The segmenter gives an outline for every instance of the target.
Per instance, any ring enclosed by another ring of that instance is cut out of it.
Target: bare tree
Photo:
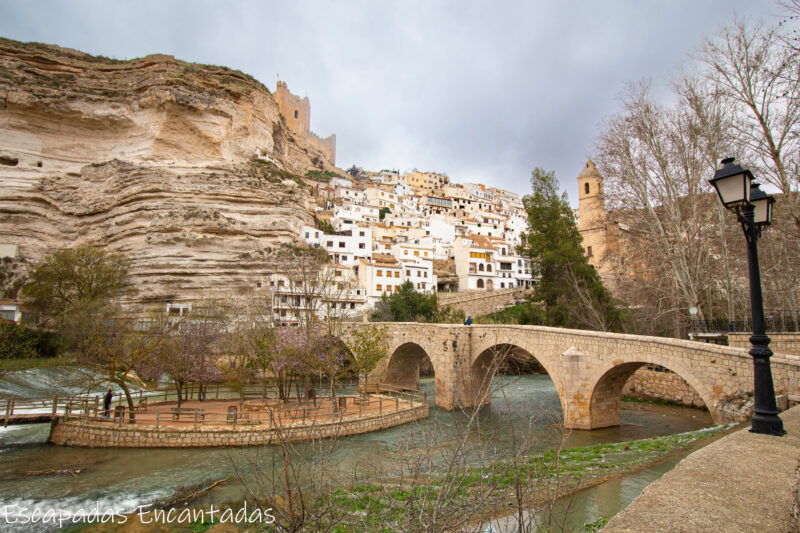
[[[608,193],[615,220],[624,231],[642,243],[668,271],[674,286],[653,285],[671,300],[668,306],[686,309],[696,307],[703,319],[702,288],[708,272],[709,229],[714,223],[710,215],[709,191],[706,181],[714,170],[706,153],[709,143],[706,138],[706,130],[718,127],[715,123],[703,130],[692,107],[685,105],[670,109],[653,102],[648,84],[632,86],[623,101],[623,111],[611,120],[598,141],[599,163],[608,180]]]
[[[198,399],[204,400],[207,383],[219,380],[223,375],[217,359],[217,355],[226,325],[227,313],[218,302],[206,301],[195,305],[190,314],[174,322],[167,339],[161,343],[151,358],[137,366],[140,375],[156,379],[164,374],[168,375],[172,380],[176,389],[178,406],[186,399],[185,384],[192,382],[199,384]]]
[[[716,36],[707,40],[699,57],[706,67],[702,72],[710,84],[731,103],[736,115],[732,124],[747,153],[741,155],[758,171],[759,177],[774,186],[793,201],[787,204],[797,229],[800,233],[800,197],[790,194],[800,189],[800,73],[797,51],[783,45],[778,28],[738,20]]]
[[[167,339],[174,326],[163,313],[155,311],[148,314],[139,314],[113,306],[107,306],[103,312],[93,314],[87,318],[87,331],[80,336],[83,340],[77,360],[90,367],[99,369],[107,382],[114,383],[120,387],[124,393],[129,407],[131,420],[134,419],[134,403],[128,385],[128,380],[135,368],[153,363],[155,356]]]

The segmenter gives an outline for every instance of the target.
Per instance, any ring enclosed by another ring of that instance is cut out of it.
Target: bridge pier
[[[411,388],[418,387],[419,362],[426,354],[432,361],[436,378],[436,404],[447,410],[489,403],[488,392],[493,371],[491,365],[511,349],[525,352],[538,361],[553,381],[561,402],[565,427],[577,429],[593,429],[620,425],[619,409],[623,386],[635,370],[645,365],[658,365],[673,372],[690,386],[708,408],[715,423],[724,423],[742,416],[726,403],[752,391],[753,381],[752,359],[744,349],[706,344],[693,341],[601,332],[535,326],[386,323],[367,326],[386,328],[390,341],[389,356],[379,364],[370,379]],[[772,358],[776,393],[800,395],[800,357],[779,355]],[[355,323],[348,328],[366,327]]]

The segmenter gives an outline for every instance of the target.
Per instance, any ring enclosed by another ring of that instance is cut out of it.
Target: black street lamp
[[[778,413],[770,364],[770,357],[774,354],[768,346],[770,339],[765,333],[765,326],[757,242],[763,229],[770,224],[774,198],[761,191],[758,184],[753,182],[753,177],[751,172],[734,163],[734,157],[722,160],[723,167],[717,170],[710,182],[715,188],[724,206],[736,214],[746,236],[748,248],[748,260],[752,324],[751,348],[749,352],[753,359],[754,367],[754,412],[751,422],[751,432],[781,436],[786,433]]]

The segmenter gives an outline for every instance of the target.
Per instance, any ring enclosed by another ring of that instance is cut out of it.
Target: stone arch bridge
[[[725,409],[726,399],[740,391],[753,391],[753,367],[751,358],[744,349],[676,339],[534,326],[494,325],[458,325],[403,323],[376,323],[372,324],[348,324],[346,328],[379,327],[388,330],[389,347],[388,356],[380,362],[369,378],[403,387],[418,388],[420,362],[427,356],[435,370],[436,404],[446,409],[488,404],[490,383],[497,363],[513,351],[535,358],[550,376],[559,395],[567,428],[592,429],[619,425],[619,405],[623,386],[632,373],[644,365],[653,364],[662,366],[677,374],[696,390],[709,410],[715,423],[736,421],[736,413]],[[776,394],[798,394],[800,390],[800,357],[778,355],[771,358]],[[344,330],[342,340],[347,343],[350,330]]]

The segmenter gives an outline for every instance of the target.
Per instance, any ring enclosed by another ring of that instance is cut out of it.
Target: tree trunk
[[[133,398],[132,397],[129,390],[124,378],[117,381],[117,383],[123,391],[126,397],[128,405],[129,413],[129,418],[131,422],[135,419]]]

